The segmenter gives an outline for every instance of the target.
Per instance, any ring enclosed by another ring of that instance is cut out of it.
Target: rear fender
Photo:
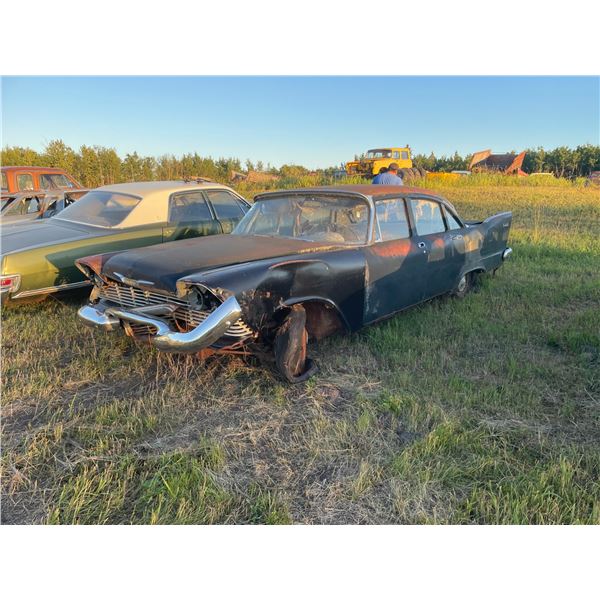
[[[471,272],[484,272],[494,270],[502,263],[502,257],[507,245],[512,219],[512,212],[503,212],[492,216],[477,224],[470,225],[465,232],[466,261],[461,273],[461,277],[465,274]]]

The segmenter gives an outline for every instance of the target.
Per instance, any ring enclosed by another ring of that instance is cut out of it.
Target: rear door
[[[163,242],[221,233],[221,227],[214,215],[208,203],[204,192],[200,190],[191,190],[172,194],[169,201],[168,223],[163,229]]]
[[[464,240],[461,224],[455,219],[447,225],[449,212],[444,213],[444,208],[441,203],[431,198],[410,197],[409,202],[412,221],[414,225],[417,246],[427,253],[427,264],[424,272],[425,276],[425,299],[434,297],[452,290],[458,282],[459,275],[465,262]]]
[[[248,210],[248,204],[227,190],[208,190],[206,193],[208,199],[219,223],[220,223],[223,233],[230,233]]]
[[[426,282],[424,277],[427,266],[427,253],[417,245],[412,233],[405,200],[401,198],[391,198],[376,201],[376,242],[365,249],[367,266],[366,275],[364,321],[368,323],[385,317],[419,302],[424,298]]]

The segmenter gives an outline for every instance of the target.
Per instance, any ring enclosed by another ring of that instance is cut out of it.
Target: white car
[[[229,187],[206,180],[199,179],[194,181],[168,181],[113,184],[94,189],[53,217],[7,227],[0,228],[0,246],[2,254],[1,293],[3,301],[47,295],[56,292],[89,285],[89,282],[74,264],[75,260],[87,256],[157,244],[193,237],[229,233],[250,208],[249,203]]]

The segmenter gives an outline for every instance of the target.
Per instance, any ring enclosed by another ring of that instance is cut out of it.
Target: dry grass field
[[[354,335],[333,337],[309,348],[321,369],[311,381],[291,387],[253,360],[219,356],[202,363],[193,358],[161,355],[120,335],[109,335],[83,328],[74,315],[85,297],[54,298],[42,304],[5,310],[2,316],[2,522],[7,523],[316,523],[600,523],[600,193],[564,182],[551,185],[499,185],[500,181],[455,183],[439,181],[433,186],[450,199],[465,218],[482,218],[502,210],[514,211],[511,238],[513,257],[494,277],[484,277],[478,289],[464,300],[437,299]]]

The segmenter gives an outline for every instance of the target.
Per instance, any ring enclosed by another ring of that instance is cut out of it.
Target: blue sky
[[[144,155],[198,153],[204,156],[231,156],[269,162],[276,167],[286,163],[302,164],[312,168],[336,165],[371,147],[410,144],[415,153],[468,153],[488,147],[498,152],[534,147],[574,146],[585,143],[600,143],[599,77],[140,77],[6,77],[2,79],[2,145],[28,146],[40,151],[49,140],[60,138],[77,150],[81,144],[114,147],[121,156],[134,151]]]

